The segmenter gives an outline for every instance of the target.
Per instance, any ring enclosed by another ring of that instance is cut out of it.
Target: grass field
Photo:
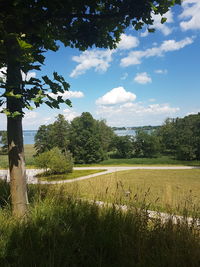
[[[32,168],[30,167],[34,167],[34,160],[33,156],[35,153],[36,152],[33,145],[29,145],[28,143],[28,145],[24,145],[25,156],[27,167]],[[6,155],[0,155],[0,168],[8,168],[8,156]]]
[[[200,215],[200,169],[193,169],[191,170],[136,170],[117,172],[112,174],[102,175],[91,179],[70,184],[65,184],[64,187],[68,194],[74,194],[79,197],[90,199],[102,200],[107,202],[134,205],[145,203],[153,210],[165,211],[170,212],[174,212],[178,214],[182,214],[187,211],[196,213]]]
[[[168,156],[160,156],[162,157],[154,158],[140,158],[122,159],[111,159],[105,160],[97,164],[87,165],[76,165],[79,166],[103,166],[120,166],[139,165],[159,165],[157,166],[164,165],[176,165],[195,166],[200,166],[200,161],[182,161],[171,158]]]

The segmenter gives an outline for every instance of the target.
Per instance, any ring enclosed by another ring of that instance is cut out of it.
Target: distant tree
[[[138,157],[145,157],[150,158],[155,157],[159,154],[160,150],[160,144],[158,138],[152,133],[147,133],[146,131],[138,130],[140,131],[136,131],[135,142],[134,140],[135,156]]]
[[[56,118],[55,122],[53,124],[45,125],[41,125],[38,130],[35,136],[35,144],[34,144],[37,154],[37,155],[53,148],[53,147],[57,147],[63,152],[67,151],[68,150],[69,138],[69,130],[70,124],[65,119],[63,115],[59,114]]]
[[[157,134],[161,141],[162,145],[163,152],[165,153],[166,151],[178,159],[183,160],[191,160],[195,159],[200,160],[200,113],[192,115],[190,115],[183,118],[170,119],[166,120],[164,124],[158,129]]]
[[[113,140],[113,145],[116,149],[116,153],[113,155],[114,157],[125,158],[129,158],[133,157],[134,153],[133,139],[132,137],[127,135],[128,136],[116,136]]]
[[[113,148],[113,140],[116,136],[113,129],[107,125],[105,120],[98,120],[96,121],[97,127],[97,131],[98,131],[100,136],[100,140],[101,146],[103,150],[105,155],[103,156],[107,157],[107,152],[111,151]]]
[[[72,120],[70,130],[70,141],[69,148],[74,158],[76,163],[92,163],[101,161],[104,157],[104,154],[101,142],[101,136],[99,131],[99,127],[97,127],[97,123],[96,121],[89,112],[83,112],[81,116],[76,118]]]

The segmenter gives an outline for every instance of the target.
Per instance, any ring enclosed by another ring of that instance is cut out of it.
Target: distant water
[[[37,130],[25,130],[24,132],[23,130],[24,144],[34,144],[34,138],[37,132]],[[117,131],[113,131],[119,136],[121,136],[130,135],[135,136],[135,131],[133,130],[115,130]]]
[[[24,131],[23,132],[24,144],[34,144],[34,138],[37,132],[36,130],[26,130]]]
[[[125,135],[135,136],[136,132],[135,134],[135,130],[115,130],[114,132],[119,136],[127,136]]]

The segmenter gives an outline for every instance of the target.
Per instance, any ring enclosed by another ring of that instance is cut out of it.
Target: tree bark
[[[28,204],[27,193],[26,179],[25,162],[23,142],[22,120],[23,114],[22,116],[23,99],[7,95],[7,110],[12,114],[15,112],[20,112],[20,115],[15,117],[9,116],[7,118],[7,127],[8,149],[9,166],[10,176],[11,197],[12,209],[13,215],[20,217],[24,216],[27,210],[27,202]],[[7,74],[6,89],[6,93],[12,92],[14,95],[23,93],[23,89],[20,60],[20,48],[18,43],[16,37],[11,35],[6,41],[7,57]]]

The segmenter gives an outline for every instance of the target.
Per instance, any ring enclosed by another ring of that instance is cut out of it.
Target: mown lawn
[[[43,176],[43,174],[38,175],[38,178],[44,181],[56,181],[65,180],[74,179],[80,177],[89,175],[101,172],[106,171],[106,169],[100,170],[73,170],[73,172],[71,173],[66,174],[54,175]]]
[[[182,214],[188,211],[192,213],[193,211],[200,214],[200,169],[193,169],[191,170],[135,170],[116,172],[117,173],[103,175],[87,180],[78,182],[71,184],[65,184],[64,187],[68,194],[76,194],[78,197],[82,197],[88,199],[94,199],[114,203],[120,203],[133,205],[137,205],[143,203],[149,205],[149,209],[157,210],[161,211],[174,212],[178,214]]]
[[[159,165],[157,166],[164,165],[176,165],[195,166],[200,166],[200,161],[184,161],[178,160],[171,158],[168,156],[160,156],[162,157],[154,158],[140,158],[122,159],[111,159],[105,160],[97,164],[87,165],[75,165],[78,166],[117,166],[115,165],[120,166],[139,165]]]

